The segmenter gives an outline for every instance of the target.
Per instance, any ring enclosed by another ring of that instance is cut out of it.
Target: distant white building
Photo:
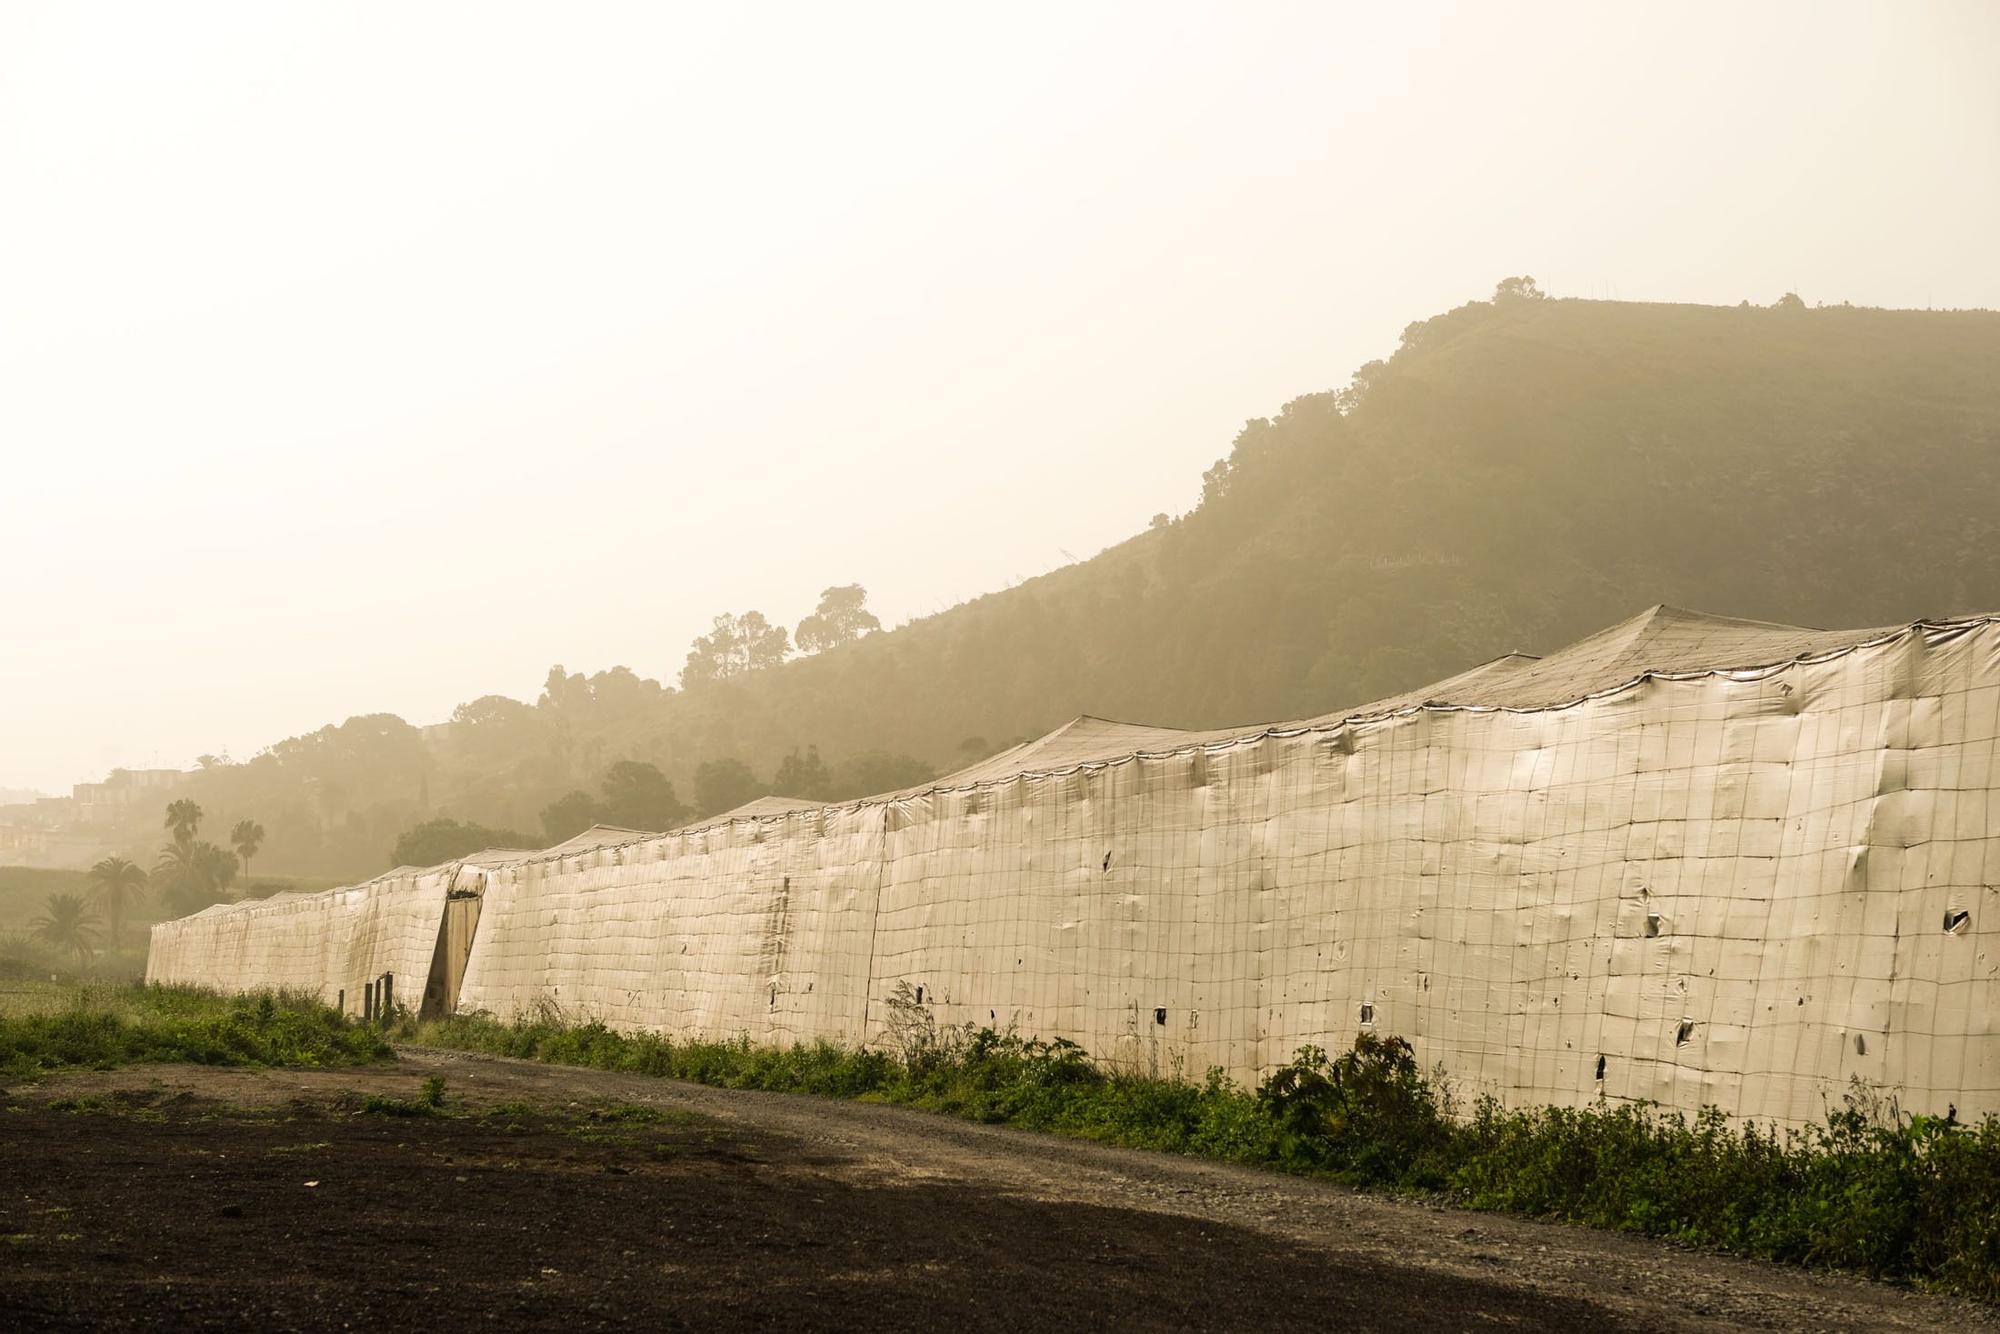
[[[186,777],[186,772],[176,769],[120,769],[113,769],[103,782],[75,784],[73,788],[74,819],[85,824],[109,823],[123,817],[132,806],[177,784]]]

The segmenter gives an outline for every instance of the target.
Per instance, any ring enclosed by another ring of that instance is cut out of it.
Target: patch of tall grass
[[[393,1053],[379,1031],[350,1021],[311,997],[281,992],[229,997],[193,988],[107,985],[72,987],[15,983],[0,989],[0,1072],[15,1080],[69,1068],[106,1069],[134,1063],[179,1062],[226,1066],[349,1066],[391,1059]]]
[[[813,1043],[783,1049],[617,1033],[596,1022],[570,1022],[553,1009],[509,1024],[471,1016],[406,1027],[403,1037],[427,1045],[746,1088],[906,1104],[984,1121],[1323,1176],[1370,1189],[1423,1194],[1455,1204],[1643,1233],[1785,1262],[1846,1269],[2000,1300],[2000,1117],[1965,1126],[1934,1117],[1906,1116],[1857,1090],[1821,1124],[1785,1132],[1729,1120],[1711,1107],[1693,1118],[1640,1104],[1510,1110],[1489,1099],[1462,1110],[1401,1039],[1365,1035],[1338,1057],[1310,1047],[1251,1091],[1212,1070],[1201,1083],[1107,1072],[1072,1044],[968,1028],[940,1030],[905,1008],[887,1052]]]

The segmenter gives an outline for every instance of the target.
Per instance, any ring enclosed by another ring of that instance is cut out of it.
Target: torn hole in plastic
[[[1167,1021],[1167,1008],[1163,1006],[1154,1008],[1153,1015],[1155,1025],[1165,1025]]]
[[[1864,1035],[1857,1033],[1854,1038],[1854,1045],[1856,1054],[1864,1056],[1867,1054],[1867,1047]]]
[[[1364,1025],[1373,1025],[1375,1016],[1375,1008],[1372,1002],[1361,1002],[1359,1009],[1359,1022]]]
[[[914,997],[916,1003],[921,1005],[924,1001],[925,997],[925,988],[921,983],[915,987]]]
[[[1679,1024],[1676,1031],[1675,1043],[1676,1047],[1684,1047],[1690,1042],[1696,1025],[1692,1019],[1683,1019]]]
[[[1599,1054],[1596,1060],[1595,1073],[1595,1080],[1599,1082],[1603,1081],[1606,1075],[1607,1059],[1603,1054]]]
[[[1649,938],[1659,936],[1662,922],[1661,916],[1656,912],[1649,911],[1645,916],[1644,929],[1644,935]]]
[[[1943,917],[1943,929],[1947,934],[1962,935],[1969,928],[1970,912],[1964,909],[1947,909]]]
[[[1108,872],[1110,868],[1112,857],[1111,851],[1107,851],[1103,859],[1102,868],[1103,872]]]

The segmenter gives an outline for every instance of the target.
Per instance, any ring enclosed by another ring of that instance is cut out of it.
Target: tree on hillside
[[[715,617],[710,634],[695,639],[680,678],[683,688],[741,676],[782,663],[790,651],[790,638],[784,627],[771,625],[761,612],[752,610],[739,615],[724,614]]]
[[[809,746],[804,757],[795,749],[781,761],[774,776],[771,790],[774,795],[825,801],[831,788],[832,776],[815,746]]]
[[[578,789],[569,792],[544,808],[540,816],[547,842],[551,844],[563,842],[604,819],[602,807],[589,793]]]
[[[169,803],[166,809],[164,827],[171,830],[176,841],[191,841],[198,829],[204,813],[201,807],[191,799],[182,798]]]
[[[392,866],[432,866],[461,859],[473,853],[492,848],[532,849],[540,846],[541,840],[536,837],[447,818],[436,818],[406,829],[397,839],[390,862]]]
[[[115,950],[123,938],[124,913],[128,902],[143,894],[147,881],[146,872],[135,863],[121,856],[107,856],[93,866],[90,873],[94,897],[108,911],[111,933],[111,946]]]
[[[504,733],[514,729],[532,727],[534,723],[534,707],[507,696],[489,695],[458,705],[454,710],[450,720],[454,728],[469,733],[487,732]],[[549,681],[553,684],[564,678],[562,669],[559,665],[551,669]]]
[[[590,703],[590,692],[587,678],[581,673],[569,674],[561,664],[555,664],[548,672],[538,704],[541,708],[554,711],[578,711],[587,709]]]
[[[668,830],[684,822],[688,815],[687,808],[679,801],[673,785],[654,764],[626,759],[616,762],[608,769],[601,784],[601,819],[606,823],[655,832]]]
[[[245,819],[237,822],[231,830],[230,841],[241,861],[244,875],[249,876],[252,857],[260,850],[266,835],[263,826],[255,820]]]
[[[1223,498],[1228,492],[1232,470],[1231,459],[1225,458],[1218,461],[1202,474],[1201,504],[1206,506]]]
[[[865,607],[866,593],[861,584],[829,587],[823,591],[815,613],[802,620],[796,630],[795,641],[800,652],[815,653],[842,646],[881,629],[880,620]]]
[[[423,793],[433,757],[419,730],[395,715],[380,713],[353,716],[341,723],[285,740],[270,748],[269,765],[312,793],[319,819],[323,827],[361,807],[417,798]],[[266,790],[262,783],[255,789],[261,801]]]
[[[600,782],[601,800],[580,789],[571,791],[543,809],[541,818],[550,843],[561,842],[600,822],[653,832],[669,830],[686,821],[689,811],[677,796],[673,784],[651,763],[626,759],[611,765]]]
[[[615,720],[656,705],[668,692],[657,680],[641,677],[622,664],[586,677],[583,673],[567,673],[560,664],[551,667],[535,709],[571,720]],[[477,701],[486,716],[505,716],[527,707],[497,696]]]
[[[694,777],[695,808],[699,817],[704,818],[724,812],[763,795],[769,790],[743,762],[733,758],[706,761],[697,768]]]
[[[1544,299],[1545,295],[1531,276],[1522,275],[1503,279],[1496,286],[1493,298],[1495,304],[1514,301]]]
[[[79,967],[87,962],[96,945],[96,919],[80,895],[54,892],[48,896],[44,911],[29,922],[31,933],[36,940],[60,952],[75,955]]]

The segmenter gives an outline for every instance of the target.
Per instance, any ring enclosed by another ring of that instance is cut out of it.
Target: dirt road
[[[354,1072],[236,1071],[164,1066],[60,1077],[8,1092],[0,1120],[0,1326],[11,1328],[864,1328],[1616,1329],[1801,1328],[2000,1329],[1993,1312],[1969,1304],[1576,1229],[1371,1198],[1319,1183],[981,1126],[896,1108],[783,1097],[438,1052],[409,1051],[395,1068]],[[412,1100],[426,1074],[447,1079],[446,1117],[364,1111],[368,1094]]]

